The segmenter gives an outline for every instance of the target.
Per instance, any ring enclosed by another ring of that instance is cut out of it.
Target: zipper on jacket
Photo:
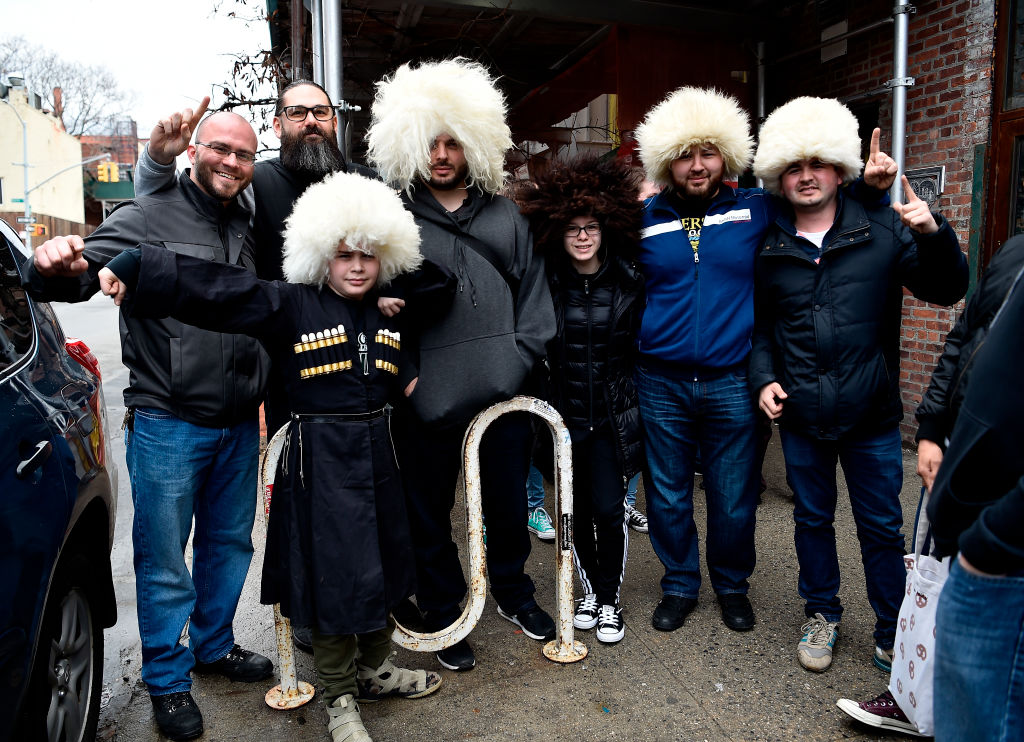
[[[699,278],[699,254],[698,249],[695,248],[693,252],[694,254],[695,275],[695,279]]]
[[[587,331],[587,359],[588,393],[589,401],[588,406],[589,428],[591,432],[594,430],[593,421],[593,410],[594,406],[593,391],[593,372],[592,349],[592,314],[591,309],[592,305],[589,288],[589,279],[584,279],[584,291],[586,298],[585,312]]]

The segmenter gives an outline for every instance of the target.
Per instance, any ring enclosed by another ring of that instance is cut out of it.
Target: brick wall
[[[971,243],[971,200],[976,146],[988,143],[991,102],[991,57],[994,40],[995,0],[918,0],[916,13],[909,16],[908,75],[915,78],[915,85],[907,90],[906,168],[940,165],[946,166],[945,189],[938,208],[955,229],[966,253]],[[796,95],[806,94],[846,98],[854,111],[877,108],[883,148],[889,149],[892,122],[891,93],[863,94],[878,88],[893,77],[893,26],[889,24],[848,40],[848,54],[822,64],[818,51],[769,68],[768,110]],[[905,440],[912,441],[917,429],[913,414],[928,383],[945,337],[963,304],[948,309],[925,304],[908,295],[904,299],[900,378],[906,416],[901,430]],[[851,7],[848,22],[850,31],[891,15],[892,1],[870,0]],[[811,39],[819,33],[816,5],[809,2],[792,22],[801,31],[792,38]],[[769,58],[788,53],[782,46],[769,50]]]

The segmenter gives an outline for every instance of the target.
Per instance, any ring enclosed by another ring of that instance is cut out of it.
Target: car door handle
[[[48,459],[52,452],[52,443],[48,440],[43,440],[36,444],[31,455],[19,463],[16,469],[16,475],[18,479],[24,479],[42,465]]]

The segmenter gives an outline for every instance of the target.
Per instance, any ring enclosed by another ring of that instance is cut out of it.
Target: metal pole
[[[470,597],[461,615],[451,626],[434,633],[418,633],[397,624],[392,637],[396,644],[415,651],[436,651],[453,645],[467,636],[479,620],[486,600],[486,576],[484,554],[482,505],[479,448],[485,430],[500,416],[511,412],[524,411],[537,415],[546,421],[554,439],[557,474],[555,491],[556,503],[556,549],[556,638],[545,645],[543,652],[547,658],[560,663],[576,662],[587,657],[587,647],[573,638],[573,591],[572,534],[573,522],[572,459],[570,435],[559,414],[547,403],[531,397],[517,396],[510,400],[498,403],[479,413],[469,425],[464,439],[463,464],[467,517],[467,538],[469,550],[470,581]]]
[[[893,91],[892,117],[893,121],[891,151],[898,168],[897,177],[890,190],[890,198],[893,203],[903,203],[902,187],[900,177],[904,171],[906,124],[906,89],[914,84],[914,78],[907,76],[907,58],[909,14],[917,10],[906,0],[897,0],[893,10],[895,23],[894,28],[894,71],[893,78],[889,83]]]
[[[322,0],[311,0],[310,9],[312,20],[312,76],[314,81],[323,86],[324,82],[323,54],[325,49],[322,19]]]
[[[324,86],[339,114],[336,135],[339,147],[347,160],[349,154],[346,150],[344,137],[343,100],[342,15],[342,0],[321,0],[322,21],[324,52],[323,62],[324,74]]]
[[[282,615],[279,604],[275,604],[273,608],[279,663],[280,684],[269,690],[265,696],[265,701],[271,708],[285,710],[302,706],[314,697],[315,690],[311,684],[297,680],[290,620]],[[264,494],[264,518],[268,519],[278,463],[288,431],[286,426],[279,429],[271,439],[260,461],[260,487]]]
[[[757,66],[757,116],[758,136],[762,125],[766,117],[765,74],[766,74],[765,55],[765,42],[759,41],[756,46]],[[764,186],[763,179],[757,178],[757,184],[759,188]]]

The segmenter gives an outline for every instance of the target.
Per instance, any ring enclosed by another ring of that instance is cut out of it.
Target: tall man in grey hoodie
[[[541,261],[535,258],[528,224],[512,202],[496,194],[504,182],[504,153],[512,146],[503,97],[485,68],[464,58],[401,68],[378,84],[368,136],[369,158],[385,181],[403,190],[402,197],[421,230],[423,256],[452,270],[460,287],[449,314],[421,332],[419,379],[410,399],[413,411],[403,419],[398,444],[417,562],[417,603],[428,631],[440,630],[456,621],[467,587],[451,532],[451,512],[460,465],[463,436],[470,419],[487,406],[524,391],[528,378],[555,332],[554,312]],[[554,622],[534,601],[534,585],[523,569],[530,550],[525,492],[532,434],[527,413],[512,413],[491,424],[481,443],[481,469],[489,580],[499,613],[537,641],[554,638]],[[471,670],[476,660],[466,639],[436,654],[441,665],[453,670]]]

